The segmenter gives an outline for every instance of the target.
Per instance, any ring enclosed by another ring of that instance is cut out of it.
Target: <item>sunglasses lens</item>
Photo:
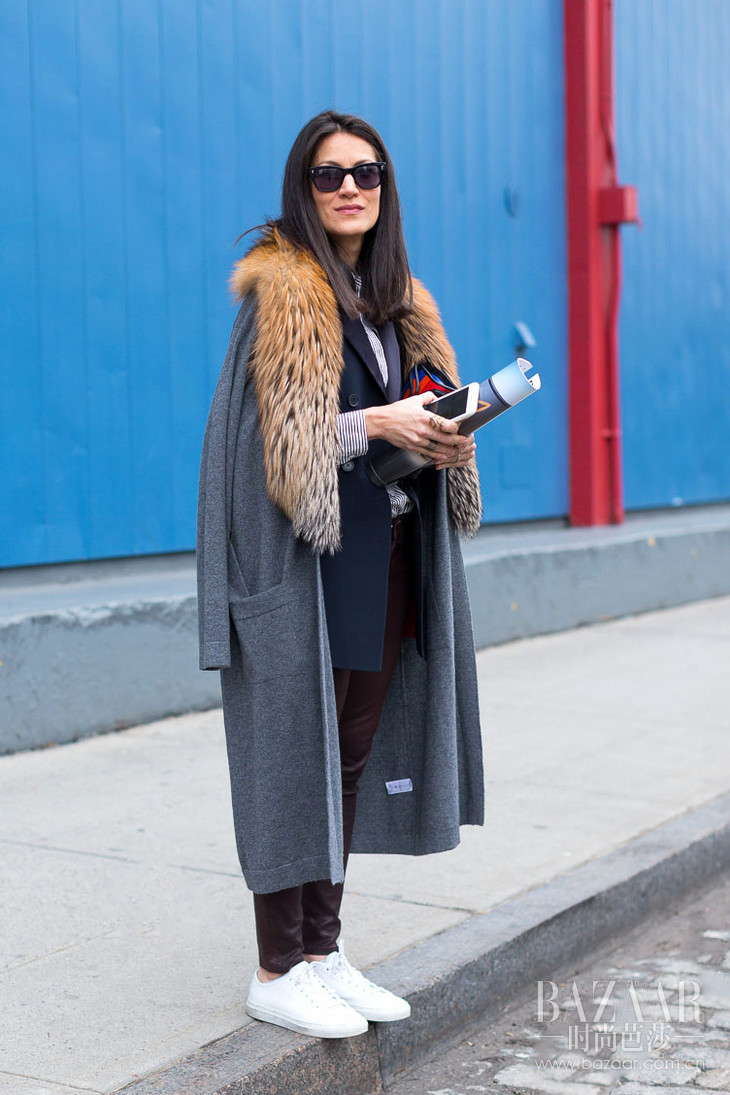
[[[323,166],[314,169],[312,176],[315,187],[321,192],[333,192],[339,189],[343,178],[343,174],[340,168],[334,167]]]
[[[341,186],[347,173],[350,174],[359,188],[366,189],[374,189],[380,185],[382,168],[378,163],[368,163],[355,166],[351,171],[335,166],[323,165],[310,169],[309,173],[317,190],[325,193],[337,191]]]
[[[376,164],[366,164],[356,167],[353,173],[356,184],[360,187],[366,189],[376,188],[380,184],[381,178],[381,168]]]

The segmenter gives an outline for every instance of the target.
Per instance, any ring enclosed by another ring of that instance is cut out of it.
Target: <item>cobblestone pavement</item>
[[[579,970],[549,972],[517,1004],[471,1033],[461,1044],[401,1078],[388,1089],[388,1095],[469,1095],[486,1092],[496,1095],[611,1095],[730,1095],[730,879],[626,937],[614,948],[595,956]]]

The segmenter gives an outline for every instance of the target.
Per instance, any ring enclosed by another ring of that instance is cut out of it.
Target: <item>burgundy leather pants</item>
[[[388,599],[382,669],[375,672],[333,668],[341,760],[343,803],[344,864],[347,865],[355,816],[358,782],[368,759],[384,702],[397,662],[411,602],[411,578],[406,540],[410,518],[406,516],[395,520],[392,528]],[[270,972],[285,973],[307,954],[326,955],[336,950],[341,926],[339,917],[344,885],[322,880],[266,894],[253,894],[260,967]]]

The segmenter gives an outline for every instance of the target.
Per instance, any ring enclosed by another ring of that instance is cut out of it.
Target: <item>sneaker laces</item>
[[[320,979],[310,963],[301,962],[297,969],[291,972],[291,982],[309,1001],[319,1006],[330,1005],[343,1005],[343,999]]]
[[[347,980],[358,987],[372,992],[387,993],[385,989],[368,979],[357,969],[351,965],[345,954],[344,944],[340,942],[338,951],[332,952],[322,964],[333,973],[343,974]]]

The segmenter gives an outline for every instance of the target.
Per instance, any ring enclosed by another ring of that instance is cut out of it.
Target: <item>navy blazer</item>
[[[386,613],[391,536],[391,506],[388,491],[369,480],[366,465],[386,443],[374,439],[365,455],[346,462],[339,468],[339,492],[342,527],[342,549],[333,555],[321,555],[321,569],[332,663],[334,667],[373,671],[381,670]],[[377,360],[361,320],[343,317],[343,370],[340,389],[340,410],[345,412],[393,402],[400,398],[401,382],[400,353],[394,325],[390,321],[378,329],[388,365],[388,387],[384,386]],[[411,549],[416,609],[416,637],[419,653],[424,653],[423,582],[421,515],[423,488],[429,477],[425,475],[418,480],[411,478],[401,484],[414,503],[411,525],[413,532]]]

